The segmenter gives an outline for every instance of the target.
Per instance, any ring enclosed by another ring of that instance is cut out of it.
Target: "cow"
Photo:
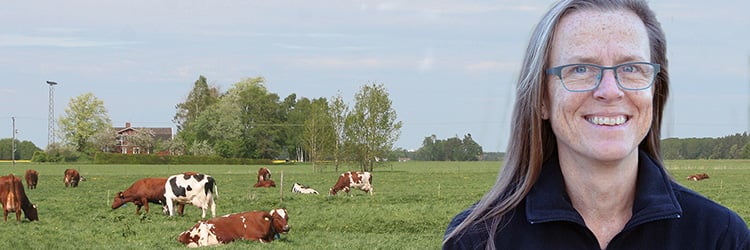
[[[167,208],[170,217],[174,215],[174,203],[182,204],[189,203],[202,209],[202,218],[205,218],[207,209],[211,208],[212,217],[215,217],[216,207],[214,200],[214,195],[218,196],[218,189],[212,176],[193,172],[179,174],[170,176],[165,184],[165,196]]]
[[[276,187],[275,182],[272,180],[265,180],[263,181],[259,181],[253,186],[256,187]]]
[[[336,195],[337,192],[343,190],[349,195],[350,188],[357,188],[371,195],[373,194],[372,180],[372,176],[370,172],[361,172],[350,171],[341,174],[338,179],[336,183],[333,187],[329,189],[329,195]]]
[[[181,233],[178,237],[178,241],[190,247],[195,247],[225,244],[237,240],[244,240],[259,241],[263,243],[270,242],[275,238],[281,234],[287,234],[290,229],[288,222],[289,217],[286,209],[278,208],[269,212],[263,211],[252,211],[230,214],[206,220],[202,220],[188,230]]]
[[[25,179],[27,184],[27,188],[30,189],[35,189],[38,182],[38,173],[36,170],[32,169],[28,169],[25,173]]]
[[[307,186],[305,186],[299,183],[294,183],[291,190],[292,193],[311,194],[319,194],[319,192]]]
[[[270,180],[271,176],[271,172],[268,168],[262,167],[260,169],[259,167],[257,181],[258,182]]]
[[[81,179],[80,175],[78,171],[74,169],[66,169],[64,173],[64,181],[65,187],[77,187],[79,182]]]
[[[697,174],[691,175],[687,177],[688,180],[699,181],[706,179],[710,178],[709,177],[706,173],[700,173],[702,174]]]
[[[165,207],[166,203],[165,192],[165,185],[167,181],[167,178],[144,178],[136,181],[127,189],[125,191],[119,192],[115,195],[112,205],[113,210],[123,206],[128,202],[133,202],[136,206],[136,214],[140,214],[141,207],[145,206],[146,213],[149,213],[149,203],[160,204],[162,207],[164,212],[168,212]],[[184,208],[184,204],[179,204],[178,213],[179,215],[183,215]]]
[[[26,218],[30,221],[39,221],[36,205],[31,203],[25,193],[23,185],[20,178],[16,177],[12,174],[0,177],[0,201],[2,204],[4,221],[7,221],[7,216],[9,212],[16,212],[17,223],[21,221],[21,212],[22,210]]]

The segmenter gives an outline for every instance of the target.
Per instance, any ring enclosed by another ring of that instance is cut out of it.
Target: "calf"
[[[202,212],[202,218],[205,218],[207,209],[210,208],[212,213],[212,217],[215,217],[216,206],[214,200],[214,194],[218,196],[217,187],[213,178],[209,175],[191,172],[170,176],[164,185],[165,189],[165,196],[168,212],[171,217],[174,213],[174,202],[180,204],[189,203],[201,208]]]
[[[143,178],[135,182],[127,189],[125,191],[119,192],[115,195],[112,205],[112,209],[116,209],[124,205],[128,202],[133,202],[136,206],[136,214],[140,214],[141,207],[145,206],[146,213],[149,213],[149,203],[160,204],[165,212],[167,212],[165,206],[166,204],[165,189],[167,178]],[[184,204],[179,204],[178,214],[183,216]]]
[[[259,241],[264,243],[273,241],[275,237],[282,233],[287,234],[290,229],[288,222],[289,217],[286,209],[274,209],[269,212],[261,211],[252,211],[230,214],[220,217],[200,221],[190,229],[182,233],[178,237],[178,241],[190,247],[195,247],[225,244],[237,240],[246,240]]]
[[[687,177],[688,180],[699,181],[706,179],[710,178],[709,177],[706,173],[700,173],[702,174],[697,174],[691,175]]]
[[[77,187],[79,182],[81,179],[79,172],[75,169],[66,169],[64,173],[64,181],[65,187]]]
[[[38,181],[38,173],[37,171],[32,169],[28,169],[25,173],[25,179],[27,184],[27,188],[30,189],[35,189]]]
[[[372,176],[370,172],[361,172],[350,171],[341,174],[338,179],[336,183],[333,187],[329,189],[329,195],[336,195],[337,192],[343,190],[349,195],[350,188],[357,188],[371,195],[373,194],[372,181]]]
[[[258,169],[258,175],[257,182],[265,181],[270,180],[271,176],[271,172],[268,168],[262,167]]]
[[[7,216],[9,212],[15,212],[17,221],[21,221],[20,215],[22,210],[27,219],[30,221],[38,221],[37,206],[31,203],[25,193],[23,185],[20,179],[12,174],[0,177],[0,201],[2,204],[4,221],[7,221]]]
[[[305,186],[299,183],[294,183],[291,190],[293,193],[312,194],[319,194],[318,191],[307,186]]]
[[[275,182],[272,180],[265,180],[263,181],[259,181],[253,186],[256,187],[276,187]]]

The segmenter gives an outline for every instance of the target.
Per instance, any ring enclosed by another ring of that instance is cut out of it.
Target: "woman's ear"
[[[543,100],[541,107],[541,118],[544,120],[548,120],[550,118],[549,115],[549,111],[548,104],[547,106]]]

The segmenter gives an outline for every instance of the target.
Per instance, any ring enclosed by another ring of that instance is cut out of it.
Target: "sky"
[[[172,120],[176,112],[175,105],[184,101],[199,76],[204,75],[210,84],[225,91],[244,78],[263,77],[268,90],[283,98],[291,94],[311,99],[341,94],[351,107],[354,96],[364,84],[382,83],[388,91],[394,109],[403,126],[394,147],[417,150],[425,138],[434,135],[443,140],[468,134],[488,152],[504,151],[508,142],[516,78],[531,31],[552,1],[446,1],[442,0],[346,1],[323,0],[319,1],[171,1],[101,1],[97,0],[35,1],[0,1],[0,138],[12,138],[14,116],[17,140],[32,142],[43,150],[48,144],[49,81],[58,82],[53,88],[54,118],[64,115],[70,100],[88,92],[102,100],[114,127],[122,127],[128,121],[135,127],[176,127]],[[659,0],[650,2],[666,32],[671,83],[662,138],[719,137],[747,131],[750,126],[750,1]]]

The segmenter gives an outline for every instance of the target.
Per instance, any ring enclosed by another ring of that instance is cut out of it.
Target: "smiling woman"
[[[660,146],[661,122],[669,90],[669,74],[666,56],[666,40],[660,24],[645,1],[637,0],[598,1],[594,0],[560,0],[545,14],[532,35],[519,79],[510,140],[504,165],[494,187],[477,203],[453,218],[446,231],[443,248],[450,249],[504,248],[513,249],[711,249],[715,248],[746,249],[750,247],[750,232],[744,221],[734,212],[678,184],[667,172],[662,161]]]

